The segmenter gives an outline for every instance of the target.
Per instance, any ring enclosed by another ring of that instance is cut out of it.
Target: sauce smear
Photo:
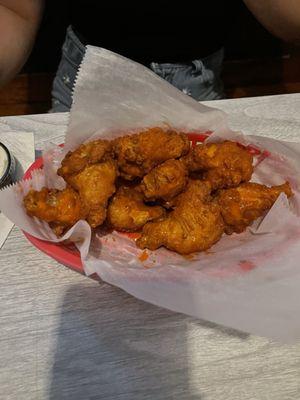
[[[149,257],[149,256],[145,250],[139,255],[138,259],[142,262],[146,261]]]

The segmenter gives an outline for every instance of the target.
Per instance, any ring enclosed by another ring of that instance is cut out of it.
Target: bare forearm
[[[300,42],[300,0],[244,0],[244,2],[260,23],[274,35],[284,40],[292,42]]]
[[[0,86],[1,86],[10,80],[22,68],[28,57],[32,48],[41,17],[43,6],[43,0],[0,0]]]

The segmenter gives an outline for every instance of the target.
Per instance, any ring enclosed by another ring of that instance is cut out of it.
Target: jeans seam
[[[86,47],[80,40],[76,35],[71,26],[70,25],[67,29],[67,37],[66,39],[72,43],[74,45],[75,45],[80,52],[80,53],[84,54]]]
[[[78,70],[78,68],[82,60],[82,58],[79,64],[75,62],[69,57],[67,53],[66,54],[64,50],[63,52],[63,56],[62,60],[61,60],[62,62],[64,57],[74,68],[74,69]]]
[[[63,92],[64,95],[71,98],[71,102],[72,100],[72,89],[71,89],[65,85],[63,81],[58,77],[56,77],[54,81],[52,90],[52,94],[56,92],[59,93]]]

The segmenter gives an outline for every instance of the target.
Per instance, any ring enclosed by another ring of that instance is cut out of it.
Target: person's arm
[[[0,86],[6,83],[18,73],[26,61],[32,48],[39,25],[42,14],[44,4],[44,0],[0,0]]]
[[[300,0],[244,0],[244,2],[248,8],[260,23],[274,35],[286,41],[293,42],[300,42]]]

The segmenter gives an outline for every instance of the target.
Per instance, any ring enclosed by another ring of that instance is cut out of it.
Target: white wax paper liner
[[[69,124],[66,135],[66,149],[73,148],[87,140],[91,140],[95,137],[106,137],[110,139],[122,135],[127,131],[156,126],[172,126],[185,131],[190,131],[194,130],[202,132],[208,130],[221,133],[228,130],[226,114],[220,110],[204,106],[181,92],[147,68],[116,54],[104,49],[88,46],[76,82]]]
[[[163,249],[149,253],[148,259],[143,263],[139,261],[141,251],[137,249],[133,240],[124,235],[116,233],[105,235],[100,231],[95,233],[89,248],[91,231],[86,222],[80,221],[60,240],[72,239],[80,250],[86,273],[91,274],[95,272],[105,281],[120,287],[138,298],[170,309],[216,322],[249,332],[264,335],[284,341],[299,339],[300,329],[297,318],[290,317],[298,307],[298,302],[294,300],[300,288],[300,270],[298,266],[300,231],[299,219],[287,200],[285,195],[281,195],[255,232],[248,231],[240,235],[225,236],[209,251],[189,259]],[[19,184],[2,191],[0,197],[0,209],[22,229],[39,238],[59,242],[47,224],[27,216],[22,205],[23,196],[32,187],[38,190],[46,184],[44,172],[38,170],[33,175],[33,179]],[[294,202],[299,206],[298,175],[299,166],[294,170],[294,162],[300,154],[299,145],[284,143],[281,156],[272,152],[273,143],[278,152],[280,145],[277,141],[263,139],[263,144],[271,151],[271,155],[260,164],[254,174],[254,180],[261,181],[260,176],[265,177],[265,171],[272,169],[274,177],[270,178],[280,184],[286,179],[292,181],[295,194]],[[292,149],[294,157],[285,159],[284,148]],[[238,136],[231,137],[242,142],[249,143],[248,137]],[[257,146],[261,138],[255,138],[253,142]],[[279,171],[285,171],[280,182]]]
[[[60,242],[46,224],[27,216],[22,205],[22,199],[30,187],[38,189],[45,185],[60,188],[65,184],[54,174],[65,151],[96,137],[110,138],[147,127],[156,126],[170,126],[185,131],[214,131],[207,141],[230,139],[253,145],[268,152],[268,158],[263,151],[255,160],[256,165],[253,180],[267,184],[280,184],[286,180],[290,182],[295,193],[293,200],[289,203],[284,195],[280,196],[267,216],[242,235],[225,236],[209,251],[188,259],[163,249],[148,253],[148,259],[142,263],[139,258],[141,252],[127,236],[118,233],[106,234],[100,230],[94,232],[91,239],[91,229],[85,221],[79,221],[61,240],[72,239],[80,250],[86,274],[97,273],[103,280],[120,287],[140,299],[177,311],[257,334],[264,335],[284,341],[291,341],[300,339],[300,322],[297,317],[299,313],[300,281],[298,262],[300,254],[299,191],[300,145],[253,136],[245,136],[228,130],[225,113],[200,105],[143,67],[106,50],[89,47],[77,80],[66,140],[66,147],[63,151],[57,148],[44,154],[46,175],[42,172],[35,172],[31,181],[22,182],[0,192],[0,209],[18,226],[32,235],[45,240]]]

